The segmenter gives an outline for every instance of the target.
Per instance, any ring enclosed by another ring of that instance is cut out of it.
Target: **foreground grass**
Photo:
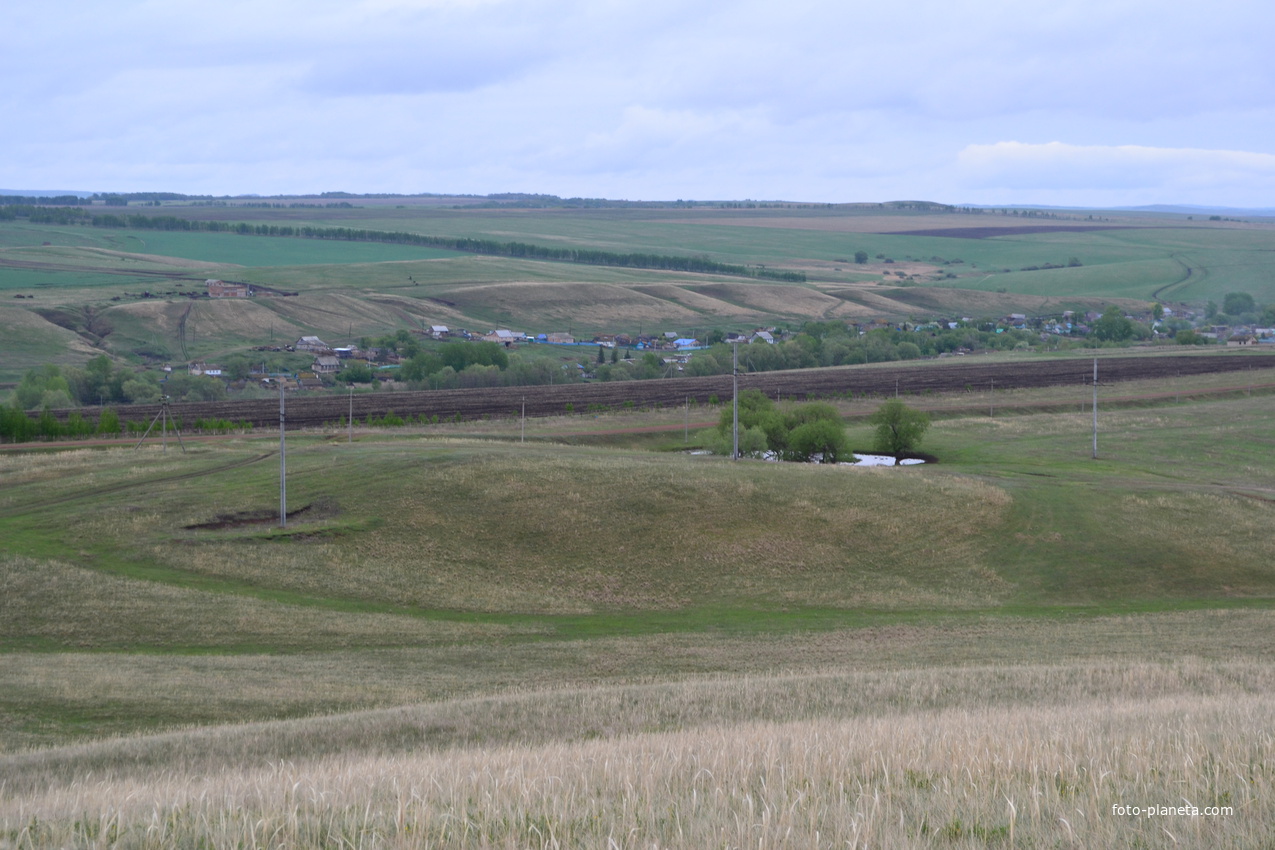
[[[1089,458],[1088,413],[938,420],[926,441],[941,462],[929,468],[863,470],[742,463],[625,448],[501,443],[423,433],[364,435],[352,445],[311,434],[289,441],[289,505],[309,509],[275,529],[277,471],[269,440],[247,439],[165,454],[151,447],[0,455],[0,847],[415,846],[1263,846],[1272,829],[1275,572],[1269,526],[1275,489],[1275,397],[1262,395],[1103,413],[1102,458]],[[1190,806],[1198,816],[1123,817],[1112,806]]]
[[[1273,684],[1270,664],[1180,664],[947,668],[875,674],[780,676],[554,692],[104,744],[2,759],[10,780],[0,795],[0,829],[12,847],[327,846],[335,843],[374,847],[745,846],[1121,846],[1260,847],[1269,834],[1275,766],[1274,709],[1262,695]],[[1173,807],[1175,812],[1152,817],[1117,814],[1116,806]]]

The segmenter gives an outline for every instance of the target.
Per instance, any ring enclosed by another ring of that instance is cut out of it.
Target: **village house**
[[[575,339],[570,333],[555,332],[547,334],[546,338],[546,342],[550,344],[575,344]]]
[[[330,355],[319,355],[312,366],[312,371],[318,374],[331,374],[339,371],[341,367],[340,359],[336,356]]]
[[[773,335],[769,332],[764,330],[755,332],[749,340],[750,343],[757,342],[763,342],[769,344],[774,344],[775,342]]]
[[[188,370],[189,374],[197,376],[222,377],[223,372],[222,367],[214,364],[206,364],[202,362],[193,362],[189,364]]]
[[[329,351],[329,346],[316,336],[303,336],[294,345],[295,350],[316,353]]]
[[[253,293],[247,284],[239,283],[230,283],[215,279],[208,279],[206,283],[207,295],[212,298],[250,297]]]
[[[432,325],[429,334],[433,339],[440,340],[446,338],[451,333],[448,327],[444,325]]]
[[[506,329],[497,329],[490,332],[482,337],[483,341],[497,342],[508,347],[512,347],[513,343],[525,338],[525,334],[519,333]]]

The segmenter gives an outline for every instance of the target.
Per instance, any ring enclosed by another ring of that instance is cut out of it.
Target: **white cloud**
[[[1028,144],[1011,141],[965,147],[958,156],[959,173],[966,187],[977,190],[1005,190],[1021,197],[1023,192],[1081,191],[1085,190],[1124,191],[1146,197],[1154,195],[1162,199],[1196,200],[1203,191],[1250,198],[1256,204],[1275,191],[1275,155],[1244,151],[1154,147],[1138,145],[1103,146],[1060,143]]]

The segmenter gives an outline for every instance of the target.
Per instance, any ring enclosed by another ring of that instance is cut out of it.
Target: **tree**
[[[1163,320],[1164,315],[1164,308],[1162,304],[1157,302],[1153,305],[1152,312],[1153,318],[1157,321]]]
[[[1238,316],[1256,312],[1257,308],[1252,295],[1246,292],[1234,292],[1225,294],[1221,311],[1230,316]]]
[[[1092,333],[1096,340],[1118,342],[1127,340],[1134,335],[1134,329],[1132,321],[1126,317],[1123,311],[1117,307],[1109,307],[1094,325]]]
[[[843,422],[826,419],[818,419],[798,426],[788,434],[788,452],[795,460],[810,461],[817,455],[820,463],[833,464],[840,462],[850,453],[847,442]]]
[[[865,264],[868,262],[869,256],[867,252],[863,250],[859,250],[854,253],[855,264]]]
[[[364,384],[372,383],[374,377],[371,369],[365,362],[354,362],[344,367],[336,376],[336,380],[349,384],[359,383]],[[410,380],[424,380],[430,373],[421,368],[418,376]],[[417,358],[414,358],[401,368],[405,372],[417,362]]]
[[[925,413],[908,407],[900,399],[888,399],[868,420],[876,428],[874,446],[877,451],[894,456],[896,465],[903,454],[915,450],[930,424],[929,416]]]
[[[599,346],[597,356],[597,363],[601,364],[606,362],[606,350],[604,346]]]

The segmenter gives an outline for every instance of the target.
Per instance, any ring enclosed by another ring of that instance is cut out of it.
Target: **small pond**
[[[895,457],[888,455],[863,454],[855,453],[856,463],[843,465],[870,466],[895,466]],[[925,461],[919,458],[906,458],[899,461],[899,465],[910,465],[923,464]]]

